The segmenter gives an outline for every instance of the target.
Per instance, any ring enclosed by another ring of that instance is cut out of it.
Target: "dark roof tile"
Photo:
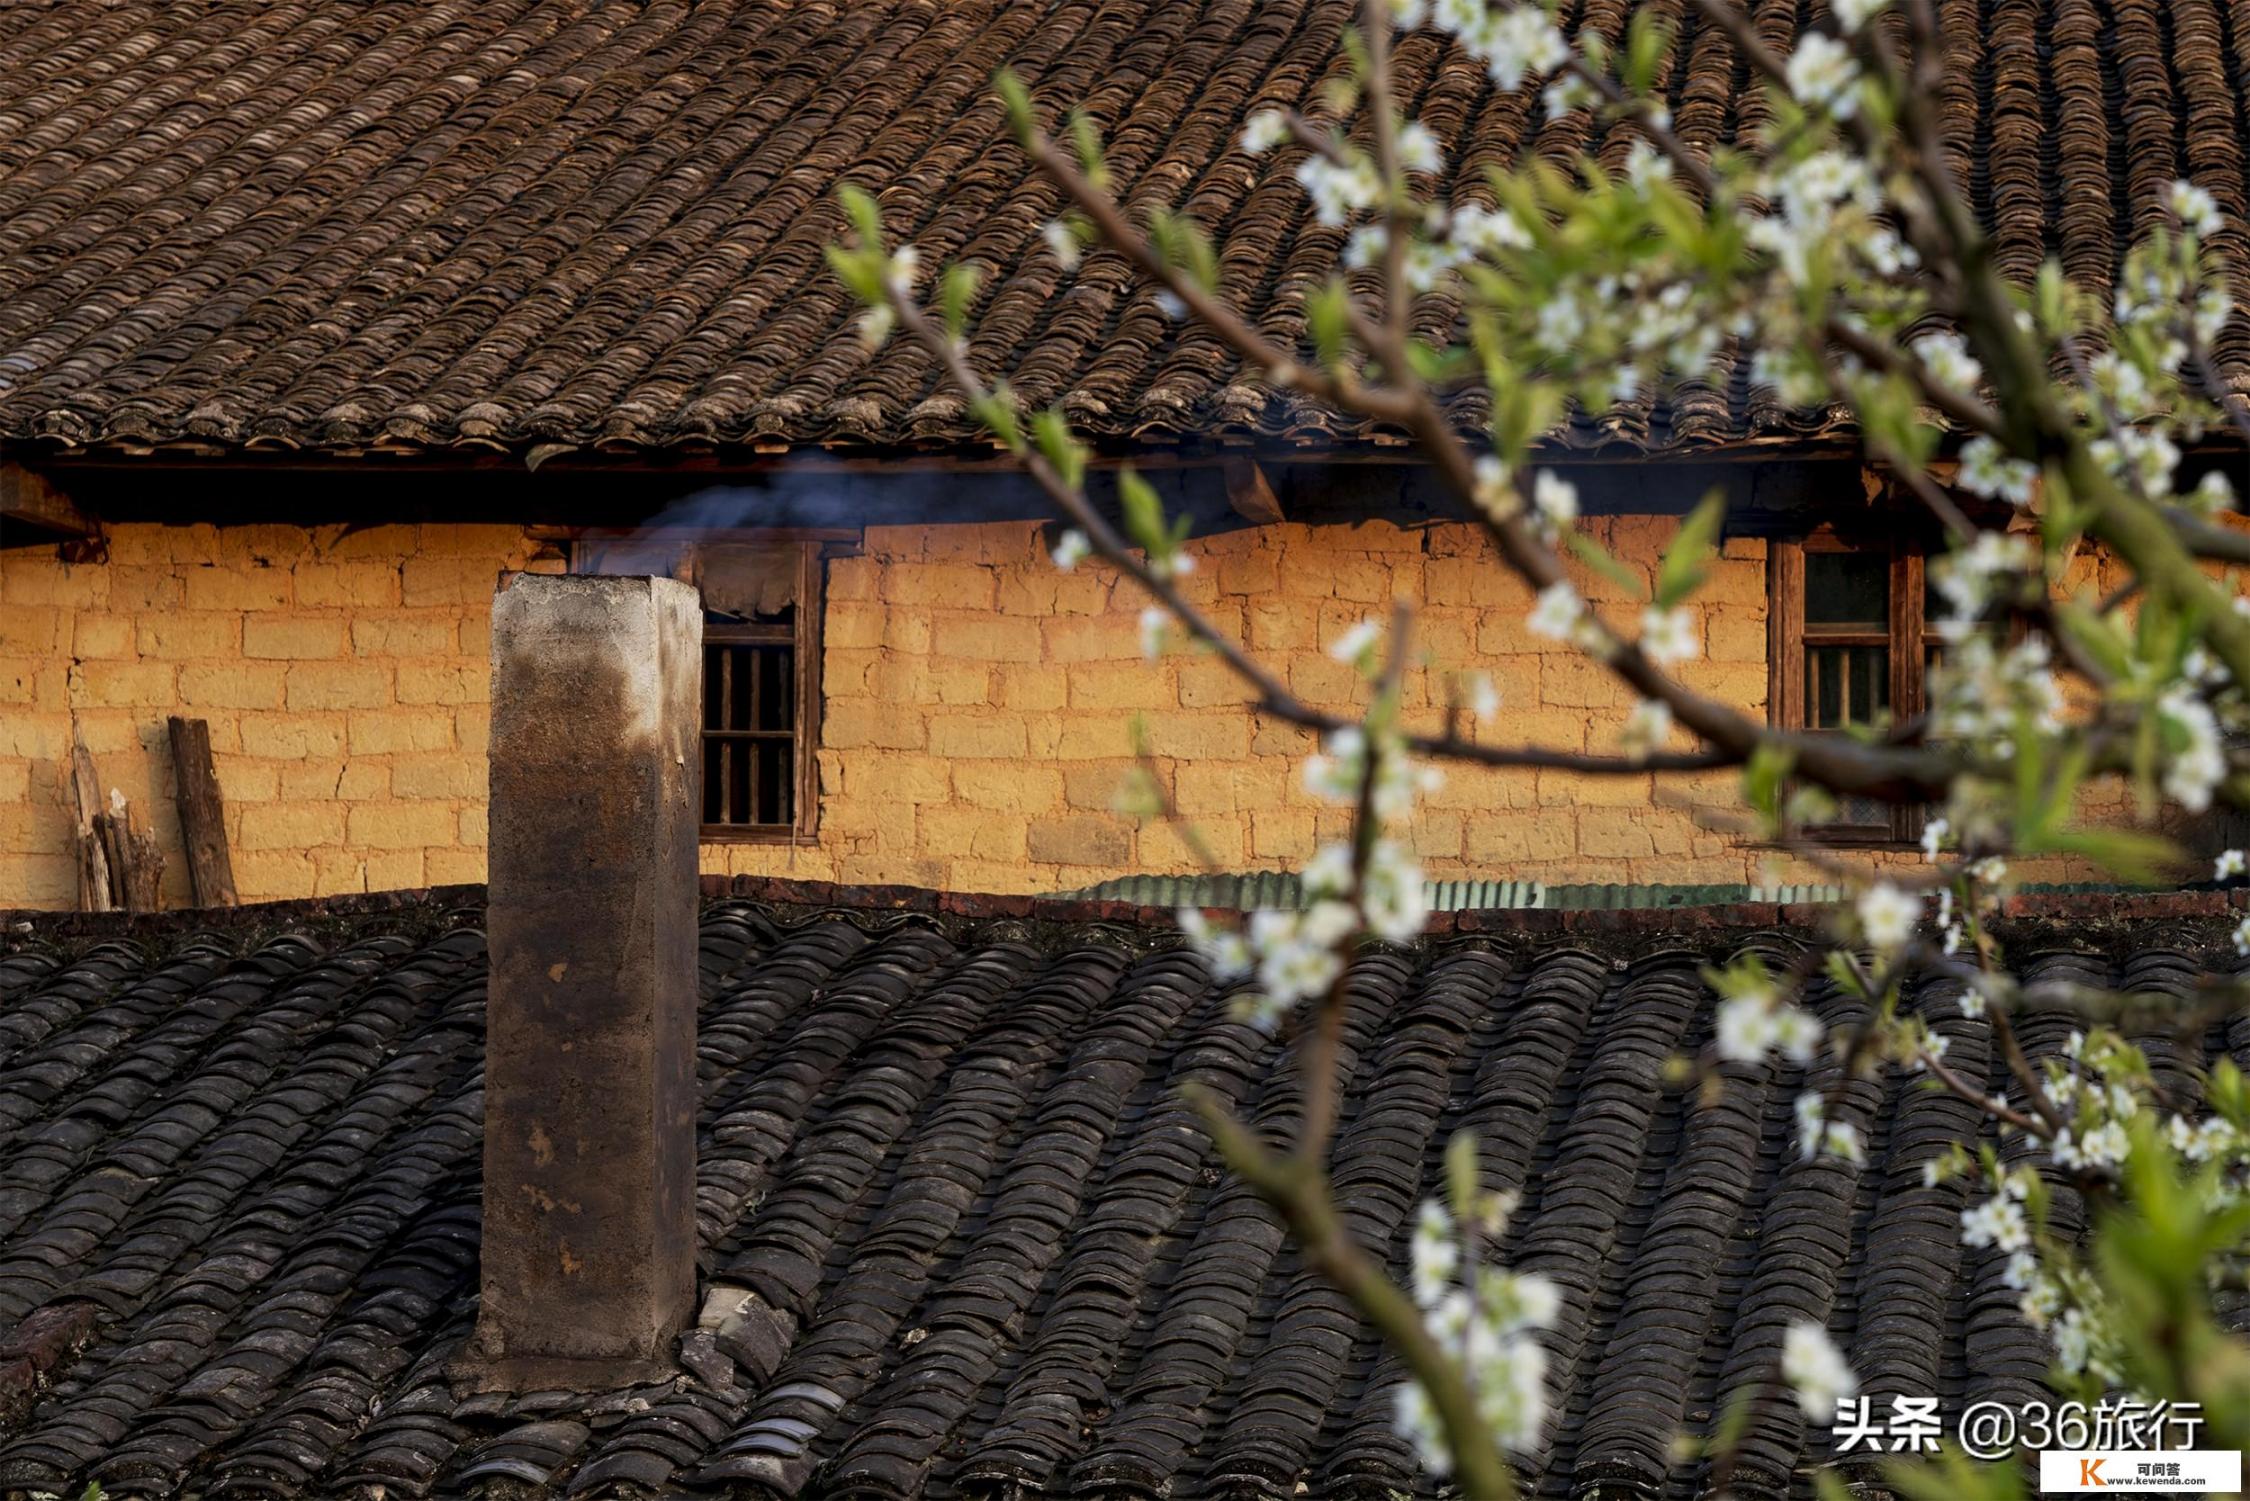
[[[1247,1027],[1194,959],[1152,929],[1057,922],[716,903],[701,923],[699,1229],[716,1312],[687,1342],[680,1381],[626,1393],[454,1398],[443,1369],[474,1323],[483,941],[391,910],[331,916],[278,938],[267,920],[227,933],[65,941],[5,957],[0,1132],[0,1330],[71,1321],[41,1395],[0,1438],[0,1486],[55,1491],[94,1477],[132,1494],[453,1496],[497,1482],[562,1496],[641,1492],[872,1497],[1379,1494],[1425,1487],[1390,1421],[1398,1365],[1299,1255],[1255,1193],[1223,1172],[1182,1086],[1199,1085],[1278,1138],[1304,1107],[1290,1043]],[[1549,1345],[1557,1413],[1527,1471],[1535,1495],[1570,1496],[1597,1482],[1652,1495],[1693,1489],[1670,1444],[1766,1381],[1793,1318],[1829,1322],[1876,1394],[2033,1397],[2047,1358],[1990,1253],[1959,1246],[1960,1185],[1924,1188],[1920,1165],[1973,1125],[1963,1104],[1892,1074],[1847,1090],[1842,1109],[1868,1132],[1868,1166],[1801,1161],[1793,1144],[1797,1071],[1728,1067],[1717,1095],[1667,1088],[1665,1060],[1709,1041],[1713,1008],[1698,967],[1751,948],[1785,962],[1810,931],[1632,914],[1567,935],[1533,914],[1416,951],[1372,951],[1353,971],[1342,1048],[1351,1076],[1330,1166],[1353,1233],[1398,1261],[1452,1132],[1474,1131],[1485,1182],[1523,1198],[1502,1253],[1568,1291]],[[2210,965],[2235,970],[2221,918],[2127,922],[2019,925],[2007,938],[2023,978],[2186,994]],[[1779,1501],[1822,1440],[1770,1395],[1752,1412],[1733,1489]],[[1909,989],[1969,1076],[1998,1080],[1986,1026],[1950,1006],[1959,978],[1931,974]],[[2170,1090],[2186,1101],[2212,1048],[2250,1055],[2250,1018],[2143,1042]],[[2070,1018],[2054,1009],[2021,1024],[2035,1059],[2064,1045]],[[1855,1009],[1824,984],[1809,999],[1831,1025]]]
[[[335,0],[221,0],[193,6],[65,0],[0,10],[0,442],[125,448],[182,442],[225,450],[518,452],[545,445],[645,450],[708,445],[981,446],[975,426],[918,349],[863,350],[821,249],[840,229],[831,189],[847,179],[879,189],[890,222],[925,251],[987,270],[972,358],[1110,444],[1365,442],[1373,430],[1260,388],[1205,332],[1176,328],[1111,255],[1064,276],[1038,238],[1057,201],[1008,143],[988,86],[998,65],[1014,67],[1052,104],[1083,103],[1105,130],[1128,197],[1183,206],[1216,231],[1224,285],[1275,338],[1297,338],[1304,294],[1335,268],[1344,235],[1312,223],[1287,172],[1256,167],[1233,143],[1251,109],[1309,102],[1338,68],[1349,0],[1102,0],[614,5],[469,0],[372,9]],[[2095,291],[2110,285],[2132,226],[2175,175],[2209,187],[2229,217],[2224,246],[2239,257],[2250,198],[2241,137],[2245,66],[2216,0],[2127,0],[2108,15],[2086,0],[1944,1],[1943,122],[2004,269],[2026,277],[2050,254]],[[1475,63],[1420,33],[1397,48],[1401,88],[1447,146],[1447,190],[1472,198],[1495,163],[1586,150],[1615,165],[1628,137],[1581,112],[1539,121],[1528,95],[1497,95]],[[1723,360],[1717,384],[1573,425],[1568,444],[1666,449],[1828,435],[1828,417],[1782,412]],[[1682,138],[1705,149],[1755,127],[1767,108],[1717,31],[1667,3],[1681,34],[1664,79]],[[1790,45],[1799,6],[1754,7],[1768,43]],[[1577,24],[1620,37],[1628,6],[1588,0]],[[2250,359],[2250,331],[2239,320],[2221,343],[2230,372]]]

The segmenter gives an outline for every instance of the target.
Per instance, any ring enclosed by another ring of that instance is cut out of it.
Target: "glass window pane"
[[[1809,624],[1853,624],[1878,629],[1888,628],[1890,564],[1887,555],[1865,552],[1808,552],[1804,553],[1805,593],[1804,620]]]
[[[1889,805],[1875,799],[1854,795],[1848,795],[1839,799],[1835,826],[1856,829],[1887,830],[1891,824],[1891,809]]]
[[[1888,648],[1857,646],[1823,646],[1807,644],[1805,704],[1809,728],[1830,729],[1873,723],[1890,709]]]

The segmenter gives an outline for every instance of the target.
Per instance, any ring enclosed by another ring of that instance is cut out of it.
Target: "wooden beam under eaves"
[[[1278,524],[1285,519],[1283,509],[1260,464],[1254,458],[1230,457],[1223,461],[1222,469],[1227,499],[1236,512],[1257,525]]]
[[[98,522],[81,512],[48,478],[11,462],[0,462],[0,531],[7,533],[0,546],[63,541],[67,543],[98,544],[103,536]]]

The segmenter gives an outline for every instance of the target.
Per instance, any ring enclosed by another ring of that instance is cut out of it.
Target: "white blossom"
[[[1908,941],[1923,912],[1922,899],[1888,882],[1878,882],[1859,895],[1856,910],[1862,934],[1872,947],[1887,952],[1900,948]]]
[[[1798,1095],[1794,1105],[1800,1155],[1807,1160],[1823,1152],[1855,1165],[1864,1162],[1864,1146],[1857,1128],[1847,1122],[1828,1120],[1824,1098],[1817,1092],[1807,1090]]]
[[[2105,1376],[2105,1364],[2097,1353],[2101,1342],[2098,1329],[2083,1308],[2072,1307],[2064,1311],[2052,1327],[2058,1366],[2068,1375],[2088,1371]]]
[[[2180,450],[2161,429],[2128,427],[2120,429],[2114,438],[2100,438],[2088,445],[2090,456],[2119,482],[2138,489],[2146,496],[2162,498],[2173,492],[2173,475],[2181,458]]]
[[[1328,735],[1323,751],[1308,757],[1304,764],[1305,785],[1317,798],[1338,805],[1355,805],[1359,800],[1369,742],[1365,732],[1357,726],[1345,726]],[[1436,768],[1418,765],[1392,745],[1378,748],[1371,800],[1376,819],[1388,825],[1410,812],[1416,793],[1433,790],[1443,780]]]
[[[1637,188],[1646,193],[1655,183],[1671,180],[1675,167],[1671,159],[1644,137],[1635,139],[1628,149],[1625,167],[1626,178]]]
[[[1240,137],[1241,148],[1248,154],[1261,155],[1280,145],[1289,138],[1290,128],[1286,115],[1278,109],[1264,109],[1253,113],[1246,121]]]
[[[1785,1336],[1782,1363],[1782,1375],[1796,1395],[1806,1420],[1821,1424],[1833,1423],[1838,1405],[1858,1392],[1858,1379],[1846,1359],[1822,1326],[1807,1320],[1792,1321]]]
[[[1772,1043],[1790,1062],[1800,1067],[1809,1066],[1817,1055],[1824,1033],[1822,1025],[1811,1013],[1797,1006],[1782,1006],[1773,1018]]]
[[[1247,975],[1255,965],[1247,939],[1238,929],[1219,927],[1211,923],[1206,913],[1198,908],[1180,908],[1176,915],[1178,925],[1191,944],[1206,959],[1216,980],[1226,983]]]
[[[1566,580],[1558,580],[1541,591],[1527,621],[1527,627],[1534,634],[1547,639],[1568,640],[1573,636],[1584,613],[1584,604],[1574,587]]]
[[[1503,1447],[1520,1452],[1535,1446],[1547,1410],[1545,1354],[1534,1331],[1551,1326],[1560,1310],[1561,1292],[1551,1280],[1487,1265],[1476,1267],[1472,1288],[1460,1285],[1467,1261],[1460,1231],[1443,1205],[1432,1199],[1420,1206],[1410,1246],[1411,1291],[1432,1337],[1461,1367],[1483,1424]],[[1408,1380],[1397,1391],[1396,1426],[1434,1474],[1449,1473],[1454,1459],[1425,1388]],[[1485,1225],[1485,1233],[1497,1234],[1497,1226]]]
[[[1472,203],[1454,208],[1447,221],[1447,237],[1464,257],[1490,257],[1506,250],[1527,248],[1531,242],[1530,234],[1511,212],[1504,209],[1488,209]]]
[[[1251,915],[1248,943],[1257,957],[1257,973],[1261,994],[1250,1016],[1261,1025],[1272,1026],[1293,1005],[1307,997],[1325,992],[1342,971],[1343,958],[1337,947],[1357,923],[1357,916],[1346,903],[1322,900],[1301,913],[1266,908]]]
[[[2172,731],[2177,743],[2164,767],[2162,790],[2191,813],[2200,813],[2209,808],[2216,788],[2228,771],[2219,725],[2209,704],[2186,684],[2176,684],[2161,696],[2156,707],[2163,726]]]
[[[870,307],[861,314],[857,322],[858,337],[863,347],[872,350],[881,348],[888,340],[896,325],[896,312],[889,303],[881,303]]]
[[[1460,1256],[1451,1218],[1437,1200],[1425,1200],[1421,1206],[1411,1241],[1410,1256],[1412,1289],[1417,1302],[1426,1308],[1435,1304],[1451,1283],[1459,1264]]]
[[[2028,505],[2032,499],[2038,475],[2037,467],[2027,461],[2007,456],[1995,439],[1981,434],[1964,445],[1961,452],[1958,480],[1963,489],[1987,498],[2004,498],[2016,506]]]
[[[1673,726],[1673,711],[1668,703],[1654,698],[1640,700],[1629,713],[1621,731],[1621,742],[1627,754],[1636,757],[1647,756],[1662,746]]]
[[[1468,680],[1468,706],[1473,717],[1480,723],[1489,723],[1498,716],[1501,706],[1501,695],[1491,676],[1485,673],[1475,673]]]
[[[2070,1126],[2058,1131],[2050,1147],[2055,1163],[2066,1168],[2081,1170],[2110,1171],[2121,1164],[2130,1148],[2130,1141],[2125,1128],[2119,1121],[2112,1120],[2090,1128],[2080,1135]]]
[[[1328,649],[1328,655],[1337,662],[1359,665],[1369,656],[1381,634],[1381,627],[1374,619],[1363,618],[1338,636]]]
[[[1359,892],[1365,925],[1378,936],[1395,943],[1407,943],[1419,936],[1427,925],[1430,909],[1420,866],[1411,857],[1403,845],[1385,838],[1372,845]]]
[[[1808,109],[1825,109],[1838,119],[1849,118],[1857,112],[1859,71],[1846,46],[1821,32],[1808,32],[1787,62],[1786,75],[1791,94]]]
[[[1600,95],[1586,80],[1575,73],[1565,72],[1556,75],[1542,95],[1542,107],[1549,118],[1559,117],[1579,108],[1589,108],[1599,103]]]
[[[1479,1284],[1488,1303],[1500,1309],[1504,1326],[1513,1329],[1551,1328],[1561,1311],[1561,1291],[1552,1280],[1540,1274],[1510,1272],[1487,1267]]]
[[[2029,1224],[2020,1203],[2008,1195],[1997,1195],[1960,1212],[1963,1243],[1973,1248],[1991,1246],[2005,1252],[2021,1250],[2030,1244]]]
[[[1460,35],[1481,26],[1486,22],[1489,12],[1488,0],[1432,0],[1430,8],[1430,23],[1439,29]]]
[[[1570,56],[1564,38],[1544,9],[1534,4],[1517,4],[1498,11],[1487,11],[1477,24],[1460,32],[1462,44],[1473,54],[1483,59],[1493,80],[1502,91],[1514,91],[1528,79],[1542,77],[1562,65]]]
[[[2223,219],[2213,194],[2189,181],[2179,180],[2171,184],[2168,193],[2168,206],[2186,230],[2202,238],[2209,238],[2223,229]]]
[[[1494,455],[1483,455],[1476,460],[1474,468],[1475,486],[1473,497],[1478,507],[1495,520],[1505,521],[1518,514],[1520,502],[1506,464]]]
[[[1982,379],[1982,366],[1971,356],[1961,335],[1952,331],[1926,334],[1913,342],[1912,350],[1930,376],[1941,385],[1958,392],[1972,393]]]
[[[1753,992],[1731,997],[1721,1003],[1717,1011],[1714,1045],[1718,1055],[1724,1061],[1746,1064],[1759,1064],[1777,1043],[1777,1009],[1773,995],[1765,992]]]
[[[2213,880],[2220,881],[2241,877],[2250,872],[2250,860],[2246,860],[2245,852],[2238,848],[2231,848],[2221,852],[2215,860]]]
[[[1352,845],[1338,841],[1321,846],[1303,868],[1299,877],[1301,889],[1308,900],[1348,896],[1354,884],[1354,858]]]
[[[1150,606],[1140,612],[1138,623],[1140,649],[1144,657],[1153,660],[1160,656],[1165,648],[1170,626],[1170,617],[1162,607]]]
[[[1066,270],[1076,269],[1080,261],[1080,247],[1076,234],[1062,220],[1049,220],[1042,230],[1042,237],[1059,265]]]
[[[1548,470],[1540,470],[1534,478],[1531,504],[1544,523],[1543,529],[1551,535],[1573,524],[1579,516],[1579,501],[1576,487]]]
[[[1941,636],[1957,642],[1973,629],[1993,603],[1998,581],[2009,574],[2028,572],[2038,559],[2028,538],[2000,531],[1980,530],[1971,544],[1935,561],[1930,568],[1931,584],[1946,602],[1946,611],[1936,624]]]
[[[2235,493],[2232,483],[2223,472],[2215,469],[2206,472],[2187,497],[2192,507],[2205,516],[2232,509],[2235,502]]]
[[[1831,10],[1840,27],[1848,33],[1857,33],[1867,22],[1886,8],[1889,0],[1832,0]]]
[[[1085,533],[1074,528],[1065,531],[1058,540],[1051,554],[1053,565],[1061,571],[1070,572],[1091,553],[1091,544]]]
[[[1926,861],[1933,863],[1937,861],[1946,839],[1950,833],[1950,824],[1944,817],[1931,818],[1925,826],[1920,841]]]
[[[1652,605],[1645,610],[1641,618],[1640,649],[1654,664],[1665,665],[1691,659],[1699,654],[1700,644],[1692,617],[1683,606],[1664,610]]]
[[[1311,199],[1318,222],[1335,228],[1344,224],[1353,214],[1370,209],[1381,200],[1383,190],[1379,173],[1364,156],[1356,156],[1341,166],[1316,153],[1301,163],[1294,174]]]
[[[1401,167],[1407,171],[1436,172],[1444,165],[1442,151],[1434,134],[1419,121],[1406,123],[1397,134],[1395,146]]]

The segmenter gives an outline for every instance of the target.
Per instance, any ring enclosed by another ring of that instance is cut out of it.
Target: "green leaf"
[[[1449,1138],[1445,1154],[1445,1176],[1450,1204],[1457,1223],[1470,1223],[1475,1218],[1480,1186],[1475,1138],[1471,1131],[1459,1130]]]
[[[2171,840],[2151,832],[2123,828],[2063,830],[2047,836],[2046,845],[2057,852],[2075,854],[2098,863],[2126,883],[2155,884],[2186,862],[2182,851]]]
[[[837,187],[837,195],[858,237],[859,248],[880,254],[884,247],[879,207],[873,196],[857,186],[847,183]]]
[[[1122,516],[1127,534],[1153,558],[1168,556],[1173,546],[1173,535],[1168,527],[1161,500],[1152,486],[1136,471],[1128,465],[1119,469],[1118,482]]]
[[[2082,652],[2113,677],[2123,679],[2131,676],[2131,647],[2116,620],[2076,602],[2058,602],[2054,607],[2054,614],[2063,631]]]
[[[2206,1094],[2211,1105],[2221,1116],[2240,1127],[2250,1123],[2250,1089],[2246,1089],[2245,1077],[2231,1059],[2222,1058],[2211,1068],[2206,1085]]]
[[[1323,367],[1333,370],[1342,364],[1347,347],[1348,307],[1348,290],[1340,280],[1333,279],[1308,294],[1305,304],[1307,327],[1317,358]]]
[[[1566,540],[1571,550],[1597,572],[1632,596],[1641,597],[1646,591],[1646,582],[1639,574],[1615,558],[1592,537],[1584,532],[1571,531]]]
[[[1207,292],[1216,291],[1218,276],[1217,256],[1208,238],[1193,220],[1160,207],[1152,207],[1148,212],[1151,242],[1164,264],[1180,272],[1191,282]]]
[[[980,285],[981,273],[973,266],[963,263],[954,263],[946,267],[940,279],[940,302],[942,319],[949,335],[959,342],[966,337],[968,313]]]
[[[1781,791],[1793,767],[1794,753],[1787,746],[1762,740],[1753,750],[1743,772],[1743,790],[1746,803],[1760,815],[1769,831],[1779,826]]]
[[[1086,450],[1073,438],[1066,418],[1059,408],[1050,408],[1037,413],[1032,420],[1033,437],[1041,453],[1062,478],[1067,488],[1075,492],[1082,488],[1087,458]]]
[[[1025,441],[1020,427],[1013,394],[1005,383],[1000,383],[988,394],[972,402],[972,412],[1010,451],[1020,455],[1025,449]]]
[[[1091,118],[1082,110],[1075,110],[1070,119],[1071,135],[1082,173],[1096,190],[1106,190],[1110,181],[1099,134]]]
[[[1706,577],[1708,559],[1713,550],[1727,510],[1725,490],[1714,485],[1682,523],[1679,531],[1662,559],[1656,579],[1654,605],[1668,610],[1690,596]]]
[[[994,75],[994,87],[1010,127],[1020,143],[1027,143],[1036,134],[1037,126],[1031,95],[1021,80],[1011,69],[1002,68]]]
[[[885,304],[888,299],[884,283],[883,258],[878,254],[849,248],[831,243],[824,248],[825,258],[836,275],[861,302],[871,306]]]
[[[1671,45],[1670,28],[1648,7],[1635,7],[1629,23],[1625,51],[1619,70],[1621,80],[1628,94],[1646,96],[1656,92],[1656,76]]]

